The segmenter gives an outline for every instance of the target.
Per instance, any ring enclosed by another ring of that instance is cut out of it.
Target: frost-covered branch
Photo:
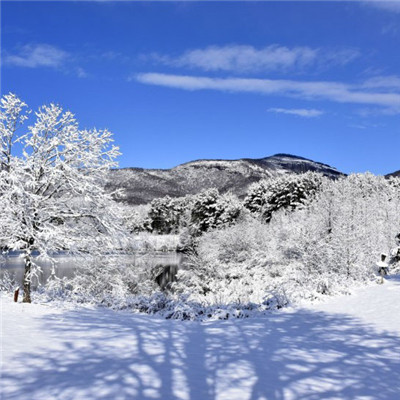
[[[25,279],[24,283],[25,301],[30,301],[30,280],[37,267],[32,259],[32,250],[38,251],[41,257],[51,260],[56,252],[61,250],[78,254],[96,254],[118,247],[125,236],[111,196],[104,191],[104,183],[109,169],[117,165],[115,159],[120,154],[118,148],[113,143],[112,134],[107,130],[80,130],[77,122],[73,114],[54,104],[42,107],[35,113],[36,119],[23,133],[18,130],[26,119],[23,109],[27,106],[12,93],[1,98],[0,123],[0,152],[1,156],[0,183],[0,246],[5,248],[24,251],[25,267]],[[22,156],[13,155],[12,148],[17,142],[22,148]]]

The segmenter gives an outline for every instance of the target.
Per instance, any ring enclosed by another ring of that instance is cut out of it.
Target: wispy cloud
[[[14,52],[4,51],[1,64],[9,66],[35,69],[36,68],[49,68],[61,71],[64,73],[74,75],[80,78],[86,78],[90,76],[84,68],[78,64],[82,57],[71,53],[53,45],[41,43],[43,44],[27,44],[18,48]]]
[[[90,75],[86,72],[86,70],[81,67],[77,67],[76,70],[76,75],[80,78],[86,78]]]
[[[284,46],[276,45],[272,45],[258,49],[252,46],[246,45],[229,45],[227,46],[211,46],[201,49],[196,49],[190,50],[176,57],[154,53],[147,57],[158,63],[171,66],[197,68],[207,71],[251,72],[264,71],[287,70],[301,70],[308,66],[323,65],[344,65],[352,61],[359,56],[358,50],[345,48],[334,50],[324,50],[317,48],[311,48],[306,46],[289,48]]]
[[[228,92],[234,92],[255,93],[267,95],[276,95],[300,98],[307,100],[326,100],[341,103],[350,103],[384,107],[400,113],[400,93],[394,93],[390,91],[386,91],[381,88],[369,88],[362,85],[351,85],[339,82],[323,81],[307,81],[285,80],[258,79],[248,78],[217,78],[198,76],[177,75],[157,73],[143,73],[130,78],[144,84],[161,86],[193,91],[200,90],[214,90]]]
[[[388,23],[382,27],[381,32],[383,35],[387,35],[396,36],[399,31],[399,27],[398,23],[390,22]]]
[[[131,59],[129,56],[117,51],[109,50],[111,51],[106,51],[102,53],[97,57],[104,60],[110,61],[127,62],[131,60]]]
[[[43,67],[58,68],[62,67],[63,64],[68,61],[71,57],[69,53],[57,47],[47,44],[29,44],[22,46],[15,54],[6,53],[3,58],[4,64],[22,67],[33,68]]]
[[[324,111],[319,110],[315,109],[297,109],[277,108],[271,108],[267,110],[268,112],[286,114],[298,116],[307,118],[311,118],[318,117],[324,114]]]
[[[400,91],[400,77],[393,75],[389,76],[379,76],[371,78],[367,80],[363,83],[363,87],[368,88],[375,88],[384,89],[390,91]]]
[[[349,124],[348,127],[355,129],[360,129],[360,130],[381,128],[385,126],[386,125],[380,124],[376,124],[365,122],[360,122],[362,123],[357,123]]]
[[[368,5],[388,11],[398,13],[400,13],[400,0],[382,1],[384,0],[373,0],[364,2]]]

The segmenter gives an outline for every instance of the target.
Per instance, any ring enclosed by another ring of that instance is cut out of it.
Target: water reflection
[[[148,265],[149,268],[153,268],[156,266],[162,267],[163,266],[167,267],[171,266],[178,269],[182,262],[182,254],[173,252],[155,252],[153,253],[143,253],[112,255],[113,259],[121,265],[123,265],[127,268],[134,268],[138,265]],[[5,272],[8,271],[9,275],[15,278],[15,281],[22,284],[24,271],[24,261],[22,253],[18,252],[11,252],[6,256],[0,256],[0,278],[3,278]],[[71,279],[77,270],[89,261],[85,258],[69,256],[64,254],[59,254],[54,257],[56,261],[55,275],[60,278],[66,277]],[[52,272],[52,266],[50,262],[41,260],[34,258],[35,262],[41,267],[42,271],[37,278],[33,278],[32,287],[34,290],[39,284],[45,284]]]

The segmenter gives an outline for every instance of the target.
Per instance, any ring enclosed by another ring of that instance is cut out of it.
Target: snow
[[[269,315],[241,320],[198,322],[166,320],[157,317],[95,307],[66,305],[56,308],[55,303],[43,304],[14,304],[9,295],[1,297],[2,320],[1,335],[2,353],[1,400],[33,400],[150,399],[240,400],[267,399],[389,399],[398,400],[400,390],[400,277],[393,276],[387,279],[383,285],[376,284],[356,290],[353,295],[331,298],[322,303],[283,310]]]

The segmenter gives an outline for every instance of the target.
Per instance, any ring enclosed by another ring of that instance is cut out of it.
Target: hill
[[[274,177],[286,174],[301,173],[312,171],[321,173],[331,178],[335,178],[342,175],[337,169],[325,164],[289,154],[277,154],[272,156],[259,159],[246,158],[234,160],[198,160],[185,163],[170,169],[158,169],[126,168],[112,170],[106,186],[110,190],[123,189],[125,194],[121,199],[132,205],[149,203],[152,199],[167,196],[180,197],[189,194],[195,194],[205,189],[216,187],[222,193],[230,191],[240,197],[244,196],[249,185],[262,179]]]

